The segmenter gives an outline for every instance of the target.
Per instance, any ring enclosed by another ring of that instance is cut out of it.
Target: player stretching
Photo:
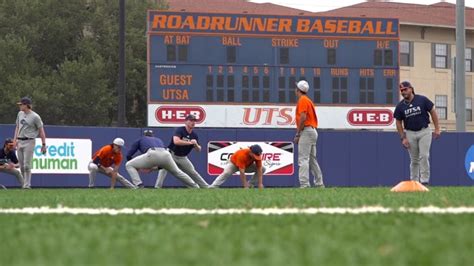
[[[214,181],[209,188],[217,188],[221,185],[235,172],[239,171],[240,177],[242,183],[244,188],[257,185],[259,189],[263,189],[263,174],[267,170],[262,165],[262,149],[259,145],[255,144],[247,148],[239,150],[232,155],[228,164],[225,168],[222,174],[217,177]],[[254,172],[254,174],[248,184],[245,173],[251,173]]]
[[[200,187],[186,174],[178,168],[171,155],[170,152],[165,149],[162,140],[153,136],[153,132],[151,130],[147,130],[142,137],[135,141],[127,154],[127,160],[129,160],[126,164],[126,168],[133,182],[140,187],[144,187],[139,175],[138,170],[164,169],[168,171],[183,182],[187,187],[198,188]],[[132,157],[139,149],[142,154],[132,159]]]
[[[198,136],[193,130],[195,126],[196,118],[194,115],[190,114],[185,119],[185,126],[180,127],[176,129],[174,133],[170,143],[168,147],[173,159],[179,168],[181,170],[191,177],[199,186],[201,188],[206,188],[209,186],[208,184],[195,169],[192,163],[188,158],[187,155],[194,149],[199,152],[201,151],[201,147],[198,142]],[[156,181],[155,188],[161,188],[165,179],[167,174],[165,169],[160,170]]]
[[[88,165],[89,175],[89,187],[94,188],[97,171],[111,178],[111,189],[114,189],[116,181],[116,178],[123,185],[128,188],[137,188],[126,179],[118,173],[118,170],[122,160],[122,155],[121,150],[124,145],[124,140],[120,138],[116,138],[112,143],[104,146],[93,155],[92,160]],[[113,164],[113,168],[111,167]]]

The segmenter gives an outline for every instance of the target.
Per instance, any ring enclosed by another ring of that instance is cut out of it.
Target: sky
[[[366,1],[356,0],[249,0],[250,2],[261,3],[272,3],[280,5],[308,11],[313,12],[320,12],[357,4]],[[410,3],[415,4],[425,4],[427,5],[443,1],[443,0],[411,0],[412,1],[404,0],[390,0],[390,2]],[[474,0],[464,0],[465,6],[474,8]],[[444,0],[446,2],[455,4],[457,0]]]

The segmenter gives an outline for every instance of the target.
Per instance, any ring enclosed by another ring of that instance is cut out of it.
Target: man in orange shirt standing
[[[250,148],[241,149],[236,152],[230,157],[230,161],[226,167],[221,175],[220,174],[208,188],[217,188],[221,185],[235,172],[239,171],[240,175],[240,178],[244,188],[248,188],[250,182],[250,186],[258,185],[258,189],[263,189],[263,174],[266,169],[262,165],[262,148],[256,144],[249,147]],[[253,176],[249,182],[247,182],[245,173],[251,173],[254,172]]]
[[[296,85],[295,93],[298,99],[296,110],[296,134],[293,141],[298,145],[298,154],[299,176],[300,188],[306,188],[310,187],[309,174],[309,169],[314,177],[314,183],[316,187],[324,188],[323,176],[319,165],[317,161],[316,152],[316,145],[318,137],[318,134],[316,129],[318,125],[318,121],[312,100],[306,95],[309,89],[309,85],[307,81],[301,80]]]
[[[116,178],[123,185],[128,188],[136,188],[136,186],[131,183],[117,172],[122,161],[122,155],[121,150],[124,145],[124,140],[120,138],[116,138],[112,143],[104,146],[93,155],[92,160],[89,164],[88,168],[89,172],[89,188],[93,188],[95,184],[96,175],[98,171],[99,172],[108,176],[111,178],[111,189],[115,188]]]

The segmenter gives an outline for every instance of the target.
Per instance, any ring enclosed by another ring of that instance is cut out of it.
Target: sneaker
[[[145,187],[143,183],[139,184],[137,187],[140,189],[146,188]]]
[[[424,186],[429,186],[429,182],[422,182],[420,183]]]
[[[323,184],[319,184],[321,185],[315,185],[315,188],[325,188],[325,185]]]

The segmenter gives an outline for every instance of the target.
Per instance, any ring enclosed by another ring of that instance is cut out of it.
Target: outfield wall
[[[326,186],[392,186],[401,181],[409,178],[409,159],[407,151],[401,146],[398,135],[394,132],[346,131],[319,130],[318,151],[318,159],[323,172]],[[465,159],[467,151],[474,143],[474,133],[443,133],[440,139],[434,140],[431,149],[431,185],[450,186],[457,186],[474,185],[474,181],[469,176],[465,168]],[[197,170],[210,184],[216,177],[208,174],[207,163],[207,142],[212,141],[291,141],[294,135],[294,130],[286,129],[279,130],[271,129],[199,129],[197,131],[203,149],[201,153],[193,151],[189,157],[194,164]],[[141,136],[142,128],[113,128],[45,126],[47,138],[88,139],[92,140],[92,153],[104,145],[111,142],[115,137],[123,137],[126,143],[125,152],[134,140]],[[88,183],[88,177],[87,173],[77,174],[63,174],[37,173],[32,176],[32,187],[86,187]],[[295,160],[294,171],[293,175],[274,175],[264,178],[264,185],[269,186],[278,186],[291,187],[298,186],[297,150],[295,150]],[[154,128],[155,135],[163,139],[168,144],[173,132],[172,128]],[[14,125],[0,125],[0,141],[13,136],[14,130]],[[16,179],[12,176],[0,173],[0,183],[6,186],[17,186]],[[146,186],[153,186],[156,178],[156,173],[142,174],[142,178]],[[96,181],[96,186],[109,186],[110,180],[106,177],[99,174]],[[224,186],[240,186],[240,179],[235,175],[226,182]],[[164,186],[182,186],[179,182],[169,174]],[[123,163],[119,172],[129,179]]]

